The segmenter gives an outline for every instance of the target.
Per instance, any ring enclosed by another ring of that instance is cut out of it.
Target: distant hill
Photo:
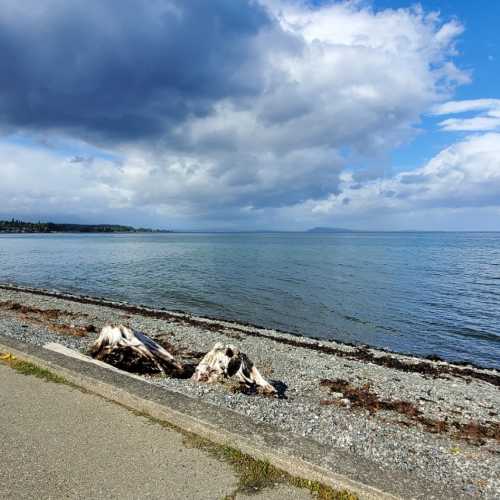
[[[146,232],[150,233],[165,232],[170,232],[172,231],[156,230],[145,228],[135,228],[130,226],[107,224],[88,225],[82,224],[49,223],[41,222],[35,223],[12,219],[10,221],[4,220],[0,220],[0,233],[57,233],[61,232],[66,233],[133,233]]]
[[[316,227],[311,229],[310,229],[306,232],[311,233],[344,233],[355,232],[354,230],[342,228],[330,227]]]

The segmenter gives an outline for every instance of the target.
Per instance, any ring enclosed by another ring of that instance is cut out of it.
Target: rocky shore
[[[216,342],[232,343],[248,354],[265,376],[279,386],[282,397],[272,398],[241,393],[238,386],[231,382],[212,385],[197,384],[192,381],[153,376],[147,378],[153,383],[240,413],[252,419],[273,424],[290,433],[307,437],[369,459],[386,469],[405,471],[443,486],[443,498],[449,498],[447,491],[458,491],[465,497],[496,498],[500,497],[500,374],[495,371],[416,358],[372,349],[316,340],[229,322],[211,320],[119,303],[9,286],[0,286],[0,331],[19,340],[40,345],[53,341],[85,352],[106,323],[122,323],[139,330],[154,338],[166,339],[180,357],[205,352]]]

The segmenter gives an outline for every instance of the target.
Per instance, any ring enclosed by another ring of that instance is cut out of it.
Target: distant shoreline
[[[16,235],[23,234],[82,234],[96,235],[103,234],[101,235],[122,234],[167,234],[174,233],[174,231],[160,230],[146,230],[124,231],[8,231],[0,230],[0,234],[14,234]]]
[[[68,234],[153,234],[172,233],[181,234],[301,234],[322,235],[383,234],[406,234],[433,233],[437,234],[456,233],[499,233],[500,230],[432,230],[401,229],[395,230],[357,229],[323,226],[319,226],[302,230],[287,230],[273,229],[237,230],[210,228],[205,230],[191,229],[156,229],[118,224],[85,224],[42,222],[28,222],[12,218],[11,220],[0,220],[0,234],[53,234],[57,233]]]
[[[87,234],[91,235],[132,234],[153,234],[200,235],[204,234],[219,235],[248,235],[271,234],[290,234],[320,236],[351,236],[377,234],[472,234],[500,234],[500,230],[356,230],[333,232],[312,232],[307,230],[301,231],[271,230],[250,231],[240,230],[242,231],[192,230],[165,230],[147,229],[143,230],[137,229],[133,230],[113,231],[83,231],[67,230],[39,231],[17,230],[6,230],[0,229],[0,235],[7,234],[17,235],[24,234]]]
[[[56,233],[93,234],[135,233],[157,233],[172,232],[167,230],[144,228],[137,228],[130,226],[115,224],[78,224],[68,223],[36,222],[36,223],[13,219],[9,220],[0,220],[0,233],[15,234],[49,234]]]

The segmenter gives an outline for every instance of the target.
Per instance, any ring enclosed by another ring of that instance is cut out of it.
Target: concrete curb
[[[0,351],[11,353],[20,359],[28,361],[63,377],[73,384],[107,399],[171,424],[181,429],[195,434],[221,445],[231,446],[257,459],[266,460],[275,466],[295,476],[318,481],[339,490],[347,489],[363,499],[438,498],[444,493],[431,484],[422,482],[411,476],[389,471],[359,457],[355,457],[343,450],[325,446],[312,440],[280,431],[277,427],[254,422],[242,415],[183,395],[154,385],[136,378],[32,345],[19,342],[9,337],[0,336]]]

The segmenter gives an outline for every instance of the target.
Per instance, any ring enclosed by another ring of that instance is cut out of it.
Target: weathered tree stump
[[[130,372],[141,373],[162,372],[168,374],[183,373],[183,365],[175,359],[173,355],[160,345],[144,334],[122,325],[117,326],[105,326],[99,336],[90,349],[91,356],[112,365]]]
[[[231,377],[235,375],[241,382],[247,386],[260,388],[264,394],[272,395],[277,394],[276,388],[267,381],[260,373],[248,356],[232,345],[225,346],[221,343],[216,343],[213,349],[207,353],[198,365],[192,377],[194,381],[210,383],[223,379]]]

